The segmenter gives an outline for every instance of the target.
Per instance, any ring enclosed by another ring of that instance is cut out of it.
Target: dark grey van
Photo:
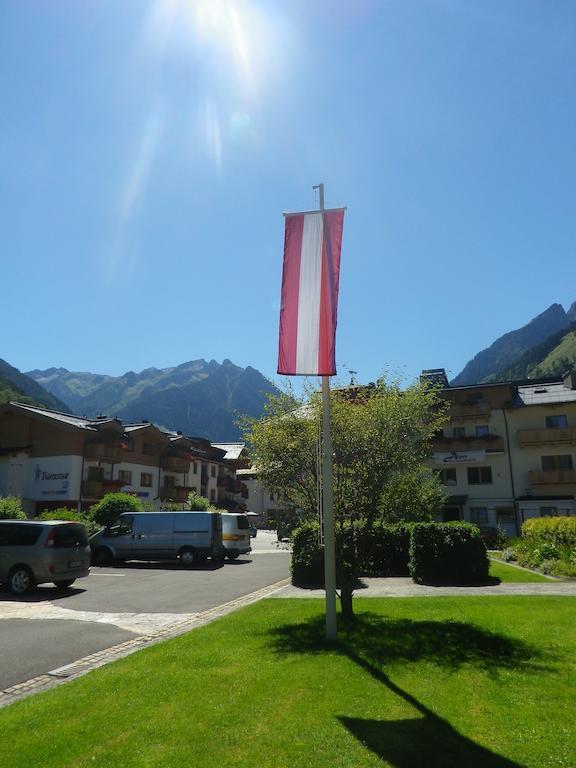
[[[220,562],[224,560],[224,549],[222,539],[222,520],[220,512],[159,512],[124,513],[110,526],[93,535],[90,539],[94,562],[98,565],[109,565],[115,561],[136,560],[155,560],[178,559],[182,565],[189,566],[209,557]]]
[[[0,583],[5,583],[14,594],[25,594],[38,584],[52,582],[59,588],[69,588],[76,579],[89,575],[90,549],[86,529],[81,523],[62,521],[22,521],[0,520]]]

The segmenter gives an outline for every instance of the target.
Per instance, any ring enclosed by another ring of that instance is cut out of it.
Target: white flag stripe
[[[319,346],[320,302],[322,267],[323,219],[321,213],[304,215],[304,220],[302,240],[298,304],[297,363],[297,371],[305,373],[317,371],[318,366]]]

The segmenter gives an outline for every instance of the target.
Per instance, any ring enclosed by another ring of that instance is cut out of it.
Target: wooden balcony
[[[571,484],[576,485],[576,470],[572,469],[570,470],[533,470],[529,471],[529,485],[556,485]]]
[[[186,502],[188,498],[188,495],[191,489],[185,486],[166,486],[166,485],[161,488],[160,495],[161,499],[177,502]]]
[[[485,402],[473,404],[455,404],[451,406],[449,413],[450,419],[455,421],[478,420],[485,420],[489,419],[491,412],[491,407],[489,403]]]
[[[433,446],[435,451],[458,451],[487,450],[497,450],[501,451],[505,450],[505,441],[503,437],[492,434],[478,437],[473,436],[462,438],[441,437],[434,439]]]
[[[127,484],[123,481],[119,480],[86,480],[82,482],[82,496],[89,498],[100,498],[109,493],[114,493],[119,491]]]
[[[166,456],[162,458],[161,466],[163,470],[178,473],[188,473],[190,466],[190,461],[188,458],[181,456]]]
[[[551,428],[536,430],[518,430],[517,434],[518,442],[521,447],[548,445],[561,445],[576,444],[576,428],[572,427],[564,428]]]
[[[106,442],[90,442],[86,444],[85,455],[85,459],[98,460],[107,463],[116,463],[122,461],[122,449],[120,443]]]

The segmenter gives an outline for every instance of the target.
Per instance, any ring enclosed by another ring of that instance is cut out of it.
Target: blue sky
[[[0,252],[4,326],[0,356],[22,370],[55,366],[112,374],[173,365],[200,357],[251,365],[275,379],[284,211],[314,208],[313,184],[325,182],[327,206],[347,205],[342,260],[337,356],[341,378],[352,367],[365,382],[389,368],[412,379],[422,368],[443,366],[455,375],[473,354],[557,301],[567,306],[576,299],[576,45],[576,4],[571,0],[266,0],[4,0],[0,5]]]

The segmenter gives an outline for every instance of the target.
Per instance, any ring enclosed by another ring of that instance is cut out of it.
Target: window
[[[484,437],[489,435],[489,426],[487,425],[477,425],[475,428],[475,433],[476,437]]]
[[[248,519],[244,516],[243,515],[239,515],[236,519],[236,527],[239,529],[243,530],[247,530],[251,527],[250,526]]]
[[[216,477],[216,467],[213,463],[210,467],[210,473],[212,478]]]
[[[151,473],[147,473],[143,472],[140,477],[140,485],[143,487],[152,487],[153,483],[153,477]]]
[[[468,484],[492,484],[492,467],[468,467],[467,470],[468,480]]]
[[[26,523],[22,524],[16,523],[3,523],[0,526],[0,546],[33,546],[37,541],[42,531],[42,525],[34,525]]]
[[[173,488],[176,484],[176,480],[175,476],[169,475],[165,475],[164,479],[164,483],[166,487]]]
[[[498,526],[514,524],[515,520],[514,508],[496,508],[496,521]]]
[[[153,444],[147,443],[143,443],[142,450],[142,452],[146,455],[155,455],[156,453],[156,446]]]
[[[93,466],[89,466],[88,469],[87,479],[93,481],[102,481],[104,478],[104,471],[103,467]]]
[[[541,456],[542,471],[570,470],[573,468],[572,455],[557,455],[555,456]]]
[[[540,515],[543,517],[553,517],[557,516],[557,507],[548,506],[546,507],[540,507]]]
[[[438,475],[441,484],[445,486],[453,486],[457,485],[457,473],[456,468],[445,468],[440,470],[439,471]]]
[[[193,474],[197,474],[198,472],[198,464],[197,462],[193,462]]]
[[[567,415],[552,415],[550,416],[546,416],[546,428],[565,428],[568,426],[567,419]]]
[[[466,434],[465,427],[454,427],[453,431],[453,435],[455,439],[459,439],[467,437],[466,436]]]
[[[82,524],[74,523],[68,523],[70,524],[54,526],[53,543],[54,548],[84,547],[88,545],[88,538],[86,530]]]
[[[488,525],[488,509],[484,507],[472,507],[470,510],[470,521],[478,525]]]
[[[132,532],[134,517],[124,515],[105,531],[104,537],[110,537],[126,535]]]
[[[132,485],[132,471],[124,470],[119,470],[118,475],[118,479],[124,483],[124,485]]]
[[[215,501],[215,491],[216,490],[212,489],[210,491],[210,501]]]

